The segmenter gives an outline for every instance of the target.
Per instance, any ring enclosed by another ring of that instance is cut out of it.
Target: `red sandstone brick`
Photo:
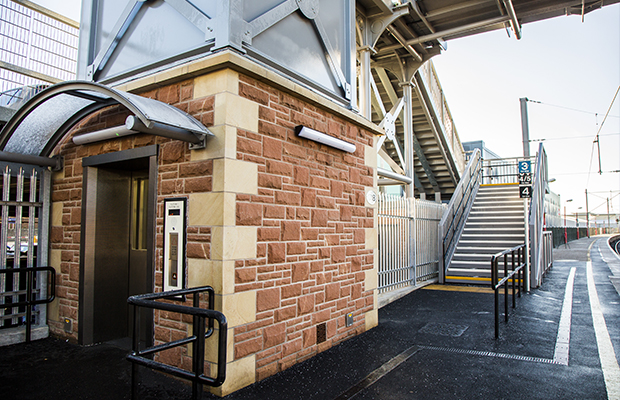
[[[251,154],[261,156],[263,151],[261,143],[258,141],[252,140],[242,137],[237,137],[237,151],[239,152]]]
[[[301,223],[298,221],[281,221],[281,241],[298,241],[301,236]]]
[[[279,363],[277,362],[273,362],[269,364],[268,364],[261,368],[257,368],[256,373],[257,380],[260,381],[279,372]]]
[[[327,210],[312,210],[311,225],[311,226],[316,227],[325,227],[327,226],[328,218]]]
[[[264,348],[272,347],[280,344],[284,342],[286,338],[286,323],[280,323],[266,327],[263,331],[264,344]]]
[[[300,296],[302,292],[302,285],[300,284],[290,284],[281,287],[281,295],[282,299],[288,299],[288,298]]]
[[[275,118],[276,114],[275,110],[269,108],[261,105],[260,107],[259,105],[259,119],[265,120],[271,122],[275,122]]]
[[[295,205],[300,205],[301,196],[299,193],[278,191],[280,192],[275,192],[275,200],[276,204]]]
[[[239,359],[251,354],[255,353],[262,350],[262,338],[253,338],[255,339],[245,341],[237,344],[235,344],[235,359]]]
[[[258,228],[257,239],[259,242],[270,241],[278,240],[280,236],[280,228],[278,227],[274,228],[267,227],[263,228]]]
[[[343,206],[340,206],[340,220],[343,221],[352,221],[352,214],[353,208],[350,206],[341,205]]]
[[[305,295],[307,296],[300,297],[297,302],[298,308],[298,315],[301,315],[309,313],[313,311],[314,309],[314,302],[315,300],[314,295]]]
[[[286,209],[284,206],[270,205],[264,205],[263,208],[263,218],[284,219],[285,217]]]
[[[324,208],[335,209],[336,207],[335,199],[334,199],[330,197],[317,196],[316,201],[316,206],[319,207]]]
[[[365,242],[365,233],[364,229],[355,229],[353,233],[354,235],[354,243],[356,244],[360,244]]]
[[[189,178],[185,180],[185,193],[207,192],[211,191],[212,187],[212,176],[206,177]]]
[[[296,315],[296,306],[293,305],[288,307],[282,308],[275,311],[274,318],[275,321],[278,322],[284,321],[295,317]]]
[[[282,354],[286,357],[287,356],[295,353],[301,350],[302,346],[302,340],[300,337],[299,339],[283,344]]]
[[[282,177],[277,175],[272,175],[261,173],[259,173],[258,180],[258,186],[271,189],[282,189]]]
[[[332,262],[337,263],[344,262],[345,260],[345,251],[346,251],[344,247],[334,247],[336,248],[332,248]]]
[[[263,157],[279,160],[282,158],[282,141],[268,137],[263,137]]]
[[[301,204],[302,206],[311,207],[315,207],[316,203],[316,190],[314,189],[306,188],[302,187],[301,190]]]
[[[291,164],[284,162],[272,160],[267,160],[266,163],[267,172],[272,174],[288,176],[293,176],[293,167]]]
[[[270,123],[259,119],[259,133],[279,138],[284,140],[287,137],[286,128],[283,127],[276,124]]]
[[[303,347],[305,348],[313,346],[316,344],[316,330],[315,326],[307,329],[306,328],[303,332]]]
[[[253,86],[251,86],[243,82],[239,82],[239,95],[255,102],[259,103],[263,105],[269,105],[269,94]]]
[[[289,242],[291,243],[287,243],[287,255],[296,255],[305,254],[306,248],[306,243],[304,242]]]
[[[267,310],[276,308],[280,306],[280,290],[277,288],[266,289],[257,291],[257,311],[261,312]]]
[[[326,301],[330,301],[339,298],[340,292],[340,283],[336,282],[337,283],[332,283],[325,285],[325,292],[326,298],[325,296]]]
[[[186,142],[175,141],[173,142],[169,142],[161,146],[161,163],[166,164],[176,163],[184,161]]]
[[[270,264],[281,263],[286,261],[286,243],[270,243],[268,246],[268,261]]]
[[[241,269],[236,269],[235,272],[235,282],[238,283],[245,283],[252,282],[256,280],[257,271],[256,268],[245,268]]]
[[[254,203],[237,203],[236,216],[236,221],[237,225],[261,225],[262,219],[262,205]]]
[[[310,268],[308,262],[303,262],[301,263],[296,263],[292,265],[292,281],[295,282],[304,281],[308,279],[309,277],[309,272]]]
[[[318,176],[311,176],[310,179],[310,185],[315,188],[324,189],[330,190],[330,181],[329,179]]]
[[[309,170],[308,168],[296,165],[295,167],[294,165],[294,183],[298,185],[302,185],[304,186],[308,185],[309,181]]]

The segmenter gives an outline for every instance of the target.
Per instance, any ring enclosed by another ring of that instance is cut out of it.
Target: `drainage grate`
[[[562,364],[551,359],[535,357],[516,355],[483,351],[470,350],[451,348],[444,347],[424,346],[417,346],[421,349],[428,350],[441,351],[462,354],[479,356],[488,357],[500,358],[523,361],[539,363],[552,364]]]
[[[428,323],[417,332],[443,336],[459,337],[468,329],[468,325],[458,325],[443,323]]]
[[[326,341],[326,323],[323,323],[316,326],[316,332],[317,344],[321,343]]]

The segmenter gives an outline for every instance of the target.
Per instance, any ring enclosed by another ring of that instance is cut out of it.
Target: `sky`
[[[461,141],[483,140],[488,148],[503,157],[523,156],[520,98],[524,97],[541,103],[528,102],[530,140],[544,139],[543,144],[548,157],[549,177],[557,180],[549,185],[551,190],[560,195],[562,209],[566,204],[567,214],[586,211],[585,189],[589,191],[588,208],[595,213],[607,213],[606,199],[610,197],[610,213],[620,212],[620,172],[598,174],[598,152],[592,149],[596,134],[600,128],[601,171],[620,171],[620,93],[601,129],[603,119],[620,84],[620,5],[616,4],[587,14],[583,23],[580,16],[565,16],[523,25],[521,41],[508,36],[505,30],[501,30],[449,41],[447,51],[433,59]],[[535,154],[541,142],[531,142],[530,153]]]
[[[610,213],[620,213],[620,173],[611,171],[620,171],[620,93],[602,127],[603,119],[620,84],[620,3],[586,14],[583,24],[580,16],[565,16],[523,25],[521,41],[509,36],[505,30],[501,30],[449,41],[447,51],[433,59],[461,141],[483,140],[488,148],[503,157],[517,157],[523,154],[519,98],[525,97],[536,102],[528,102],[530,140],[542,140],[548,157],[549,177],[557,179],[549,187],[560,196],[568,214],[586,212],[586,189],[588,189],[588,209],[595,213],[607,213],[606,199],[610,197]],[[81,0],[34,0],[41,5],[79,22]],[[602,174],[598,175],[598,150],[592,144],[598,131],[600,135],[600,154]],[[531,142],[531,154],[535,154],[541,141]]]

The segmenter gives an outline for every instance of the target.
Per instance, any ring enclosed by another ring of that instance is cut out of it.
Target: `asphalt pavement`
[[[230,395],[226,399],[559,399],[603,399],[620,397],[620,374],[617,361],[620,348],[620,296],[612,283],[615,275],[620,274],[620,260],[606,245],[607,236],[577,240],[554,250],[554,264],[540,287],[517,299],[517,307],[510,310],[508,323],[501,321],[499,340],[494,337],[493,292],[483,288],[431,285],[416,291],[380,309],[378,327],[340,344],[280,373]],[[110,344],[82,347],[53,338],[0,348],[0,399],[130,399],[130,364],[123,358],[128,351]],[[140,399],[187,399],[191,397],[190,387],[182,382],[141,367]],[[572,281],[574,286],[567,301],[567,287]],[[217,398],[205,392],[203,399]]]

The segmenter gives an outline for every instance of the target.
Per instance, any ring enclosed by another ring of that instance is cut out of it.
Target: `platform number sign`
[[[532,196],[532,188],[529,184],[528,186],[519,186],[520,199],[521,198],[531,198]]]
[[[532,182],[531,165],[531,161],[518,161],[518,170],[519,188],[520,198],[532,198],[532,188],[531,186]]]
[[[531,185],[532,183],[532,174],[530,173],[519,173],[518,175],[519,185]]]
[[[519,174],[526,173],[531,173],[531,161],[519,161],[518,164],[518,170]]]

